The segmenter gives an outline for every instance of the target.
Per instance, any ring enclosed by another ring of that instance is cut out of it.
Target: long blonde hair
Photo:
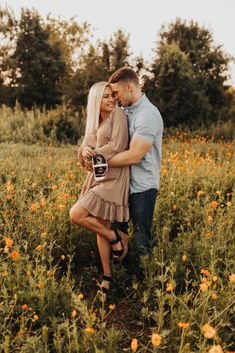
[[[85,136],[89,134],[95,134],[98,129],[99,123],[100,110],[101,102],[103,95],[105,89],[108,84],[108,82],[97,82],[90,88],[88,96],[87,109],[86,107],[87,112],[86,127],[85,132]]]

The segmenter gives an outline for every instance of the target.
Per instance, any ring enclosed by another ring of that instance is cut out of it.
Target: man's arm
[[[108,165],[111,167],[118,167],[131,165],[138,164],[140,161],[150,149],[152,145],[152,142],[142,139],[138,137],[133,137],[130,142],[130,146],[128,150],[121,152],[117,154],[108,161]]]

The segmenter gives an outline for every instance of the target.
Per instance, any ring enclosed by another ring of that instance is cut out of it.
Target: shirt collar
[[[146,98],[146,96],[144,92],[141,97],[133,104],[130,106],[125,107],[125,109],[124,110],[127,115],[132,115],[133,113],[141,104]]]

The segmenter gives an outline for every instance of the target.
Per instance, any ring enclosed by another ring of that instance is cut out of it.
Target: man
[[[130,190],[129,202],[130,210],[130,214],[133,226],[133,234],[139,250],[139,254],[146,254],[151,247],[152,239],[151,231],[156,197],[159,189],[160,171],[162,148],[163,120],[159,111],[148,99],[141,89],[138,76],[134,70],[128,67],[122,67],[111,75],[109,82],[116,97],[119,103],[124,109],[128,117],[130,141],[129,149],[116,155],[107,162],[110,167],[126,166],[129,165],[131,169]]]

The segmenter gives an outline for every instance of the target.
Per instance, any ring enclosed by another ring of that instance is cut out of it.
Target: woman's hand
[[[82,155],[84,159],[88,160],[92,158],[95,154],[95,153],[92,147],[88,145],[86,146],[82,149]]]
[[[88,171],[90,172],[93,171],[92,164],[91,162],[86,160],[85,163],[84,168]]]

